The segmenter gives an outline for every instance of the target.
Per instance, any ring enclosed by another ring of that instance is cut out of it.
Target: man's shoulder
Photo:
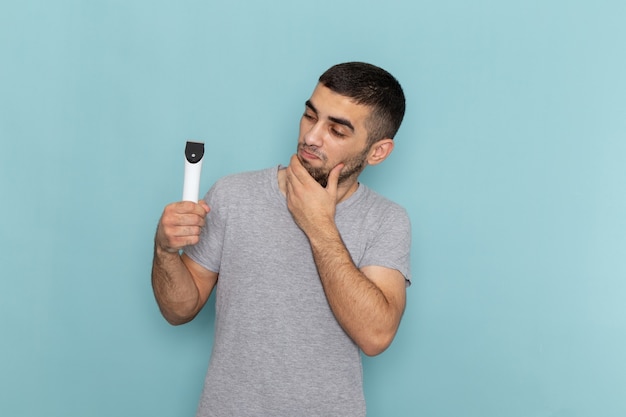
[[[214,184],[212,188],[212,192],[222,193],[228,190],[228,194],[231,191],[245,192],[247,190],[252,190],[271,185],[272,173],[276,171],[276,167],[258,170],[254,170],[235,173],[226,175],[218,179]]]
[[[361,183],[362,191],[362,200],[366,203],[362,206],[380,211],[408,217],[407,210],[400,204],[372,189]]]
[[[261,192],[266,193],[271,192],[272,186],[271,182],[275,175],[276,167],[258,170],[254,170],[235,173],[226,175],[218,179],[213,185],[209,191],[207,197],[215,204],[216,201],[241,201],[242,198],[251,197]]]
[[[226,175],[220,178],[216,182],[216,184],[225,184],[229,185],[240,184],[247,184],[251,182],[256,182],[264,180],[271,176],[271,171],[276,171],[276,167],[271,167],[258,170],[244,171]]]

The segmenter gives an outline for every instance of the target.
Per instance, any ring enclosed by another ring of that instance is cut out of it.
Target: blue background
[[[0,275],[0,416],[193,416],[211,348],[213,311],[207,307],[192,324],[172,328],[161,318],[151,293],[150,276],[153,232],[164,205],[181,198],[184,142],[190,138],[207,142],[202,183],[203,192],[222,175],[285,163],[295,148],[299,117],[320,73],[332,64],[352,60],[370,61],[389,70],[404,84],[409,108],[393,155],[383,164],[365,171],[362,181],[408,208],[413,224],[413,281],[401,329],[393,345],[379,357],[364,359],[366,394],[370,416],[539,417],[625,416],[626,407],[626,1],[364,0],[256,1],[26,0],[0,4]]]

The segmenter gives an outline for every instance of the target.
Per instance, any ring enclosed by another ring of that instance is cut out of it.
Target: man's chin
[[[309,164],[305,164],[303,163],[308,172],[322,187],[326,187],[328,180],[329,173],[325,170],[318,168],[311,167],[311,165]]]

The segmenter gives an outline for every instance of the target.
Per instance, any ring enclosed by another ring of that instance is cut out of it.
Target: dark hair
[[[405,96],[399,83],[391,74],[379,67],[364,62],[349,62],[336,65],[330,68],[319,77],[319,82],[334,92],[350,98],[357,104],[366,105],[372,107],[372,112],[367,122],[369,144],[384,138],[393,138],[400,126],[405,112]]]

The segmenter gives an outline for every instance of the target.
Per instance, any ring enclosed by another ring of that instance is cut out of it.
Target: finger
[[[195,214],[204,217],[208,213],[207,209],[209,209],[208,205],[202,199],[197,203],[187,201],[183,201],[176,203],[174,203],[176,212],[183,214]]]
[[[293,154],[290,159],[290,166],[295,167],[302,166],[302,164],[300,160],[297,155],[298,154]]]
[[[188,245],[193,245],[197,243],[203,226],[205,225],[205,218],[207,214],[208,205],[204,204],[189,202],[178,202],[170,204],[166,207],[160,220],[155,239],[155,243],[163,249],[169,252],[175,252]]]
[[[178,238],[195,236],[199,236],[201,232],[201,226],[181,226],[172,229],[169,236]]]
[[[193,246],[199,242],[199,236],[196,235],[192,236],[188,236],[172,238],[172,239],[166,243],[168,244],[160,246],[168,252],[177,252],[183,249],[187,246]]]
[[[164,223],[187,225],[200,225],[204,223],[204,219],[210,209],[203,201],[202,204],[190,202],[176,202],[178,203],[173,203],[167,206],[164,211],[162,217]]]
[[[173,249],[180,249],[185,246],[194,244],[198,242],[202,229],[200,226],[174,226],[162,225],[157,231],[156,242],[163,248],[168,250]]]
[[[159,223],[171,233],[177,228],[192,227],[196,227],[200,228],[204,226],[206,222],[206,212],[199,205],[200,209],[200,214],[196,212],[188,213],[180,213],[167,210],[163,213]]]
[[[330,192],[334,194],[336,194],[338,185],[339,177],[344,165],[343,163],[340,163],[332,169],[330,173],[329,173],[327,185],[326,189]]]
[[[200,200],[198,204],[204,209],[206,215],[207,214],[208,214],[210,210],[210,208],[207,203],[203,200]]]
[[[178,215],[171,219],[172,220],[168,219],[170,224],[174,226],[195,226],[202,227],[205,223],[205,217],[197,215],[195,214],[186,214]]]
[[[306,178],[311,178],[310,175],[306,169],[302,164],[299,158],[294,154],[291,158],[289,167],[289,171],[291,175],[300,182],[302,183],[308,179]]]

